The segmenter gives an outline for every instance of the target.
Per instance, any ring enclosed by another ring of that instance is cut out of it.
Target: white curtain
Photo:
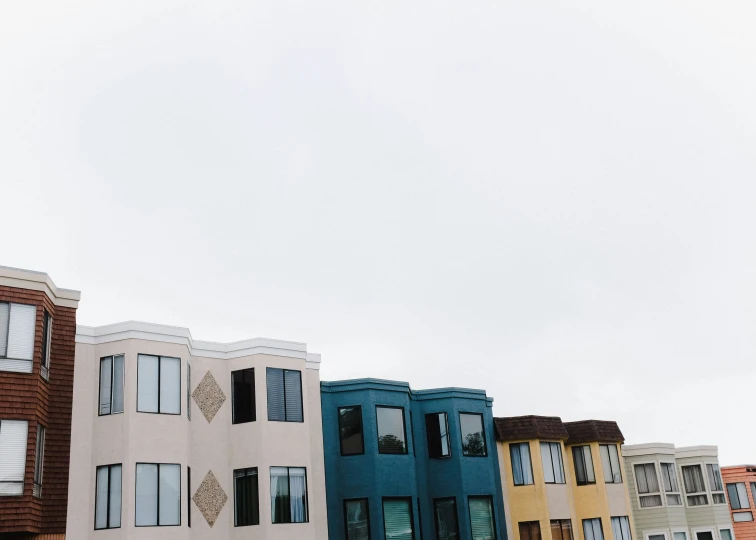
[[[154,526],[158,525],[157,505],[157,487],[158,465],[154,464],[136,464],[136,526]]]
[[[159,369],[159,358],[155,356],[145,355],[138,355],[138,362],[137,401],[137,411],[158,413],[158,391]]]
[[[168,525],[180,525],[180,476],[181,474],[180,465],[176,464],[159,464],[159,525],[163,526]]]
[[[699,465],[692,466],[683,466],[682,469],[684,484],[686,493],[698,493],[706,491],[703,479],[703,475]]]
[[[108,508],[107,503],[109,487],[108,477],[109,477],[109,466],[104,466],[97,468],[96,474],[95,529],[102,529],[108,527]]]
[[[110,528],[116,528],[121,526],[121,508],[122,486],[122,465],[111,465],[109,492],[110,490]]]
[[[285,505],[287,504],[288,492],[288,469],[285,467],[270,467],[271,496],[271,515],[272,523],[283,523],[287,522],[286,510]]]
[[[181,364],[180,359],[176,358],[160,357],[160,413],[171,414],[180,414],[181,400]]]
[[[289,475],[290,498],[291,510],[291,523],[301,523],[307,521],[306,488],[306,472],[304,468],[289,468]]]

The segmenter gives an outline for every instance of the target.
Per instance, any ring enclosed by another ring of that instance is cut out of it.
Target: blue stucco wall
[[[415,539],[436,539],[433,499],[455,496],[461,540],[471,540],[468,506],[468,496],[484,495],[492,497],[497,539],[506,540],[502,493],[491,409],[492,401],[483,391],[451,388],[435,390],[412,391],[407,383],[369,379],[360,379],[350,381],[322,382],[321,389],[329,535],[329,540],[345,540],[344,499],[368,498],[372,540],[384,539],[382,497],[412,497]],[[402,407],[405,411],[408,451],[406,455],[378,454],[375,409],[377,405]],[[338,407],[362,406],[363,435],[365,451],[363,455],[341,456],[338,423]],[[463,457],[459,418],[461,412],[483,414],[487,451],[487,457]],[[450,433],[451,457],[442,459],[429,459],[425,423],[425,414],[447,412]]]

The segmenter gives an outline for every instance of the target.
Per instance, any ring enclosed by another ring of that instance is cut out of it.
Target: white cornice
[[[675,455],[675,448],[673,444],[656,442],[654,443],[650,443],[630,445],[622,445],[622,453],[624,457],[640,456],[654,454],[658,454]]]
[[[711,445],[703,445],[699,446],[681,447],[676,448],[675,454],[676,458],[711,457],[718,458],[718,447]]]
[[[46,273],[9,267],[0,266],[0,285],[5,286],[45,292],[46,294],[54,304],[59,306],[77,308],[81,295],[80,291],[58,288]]]
[[[133,321],[119,323],[96,327],[77,325],[76,343],[96,345],[129,339],[135,339],[185,345],[191,355],[219,359],[231,359],[256,354],[265,354],[304,359],[308,369],[320,369],[320,354],[307,353],[306,343],[261,338],[257,338],[229,343],[222,343],[194,340],[187,328]]]

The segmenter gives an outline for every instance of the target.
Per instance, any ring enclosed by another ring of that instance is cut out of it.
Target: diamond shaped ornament
[[[222,406],[226,399],[226,397],[210,371],[208,371],[197,386],[192,394],[192,397],[209,423],[212,421],[218,411]]]
[[[228,498],[211,470],[209,471],[194,495],[192,499],[210,526],[212,528],[225,504]]]

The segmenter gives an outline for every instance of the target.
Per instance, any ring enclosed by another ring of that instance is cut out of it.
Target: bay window
[[[661,470],[662,482],[665,491],[666,501],[668,506],[678,506],[682,505],[682,501],[676,471],[676,467],[674,463],[661,463],[660,466]]]
[[[181,362],[179,358],[156,356],[142,354],[138,356],[137,405],[137,411],[141,412],[180,415],[181,395]]]
[[[708,499],[702,470],[700,465],[681,466],[684,485],[688,506],[708,505]]]
[[[119,528],[121,524],[122,480],[122,465],[119,464],[101,466],[96,468],[95,507],[95,530],[102,529]]]
[[[268,421],[303,422],[303,403],[302,398],[301,375],[300,371],[272,368],[267,368],[266,372],[267,378],[267,389]]]
[[[0,496],[23,496],[23,489],[27,450],[28,422],[15,420],[0,420]]]
[[[303,523],[308,522],[308,510],[306,469],[302,467],[270,467],[272,523]]]
[[[136,526],[175,526],[180,525],[181,491],[180,464],[136,463]]]
[[[565,479],[562,456],[561,443],[557,442],[540,442],[541,456],[545,483],[565,484]]]
[[[0,302],[0,371],[31,373],[33,361],[36,320],[36,306],[24,304]]]
[[[641,508],[646,508],[662,506],[662,501],[655,463],[648,463],[644,464],[635,464],[634,469]]]
[[[595,484],[595,474],[592,459],[592,455],[590,446],[585,445],[583,446],[573,446],[572,448],[574,463],[576,474],[576,481],[578,486],[584,485]]]
[[[122,413],[124,402],[124,355],[117,355],[100,358],[99,404],[98,415],[101,416]]]
[[[513,482],[515,486],[524,485],[530,485],[534,484],[529,443],[526,442],[522,443],[514,443],[510,444],[510,455],[512,464],[513,478]]]
[[[601,444],[599,447],[605,483],[622,483],[622,476],[619,456],[617,446],[616,444]]]

